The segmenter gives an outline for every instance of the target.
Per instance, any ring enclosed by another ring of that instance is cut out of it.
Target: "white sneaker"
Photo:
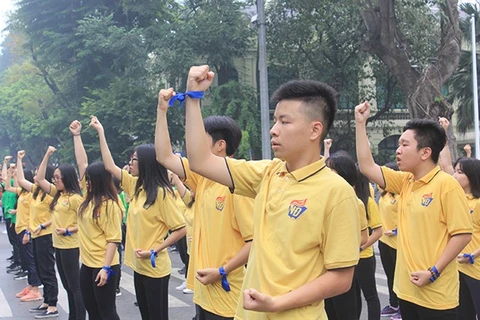
[[[181,285],[176,287],[176,290],[181,291],[185,290],[186,288],[186,281],[184,281]]]
[[[192,290],[187,288],[183,290],[183,293],[186,294],[192,294],[195,292]]]

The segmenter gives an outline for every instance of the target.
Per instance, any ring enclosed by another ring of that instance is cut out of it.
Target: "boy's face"
[[[415,170],[422,161],[425,160],[425,148],[421,148],[419,151],[417,147],[418,145],[417,139],[416,141],[413,130],[409,129],[409,130],[404,131],[399,140],[399,145],[396,151],[396,158],[398,167],[401,171],[410,172],[414,172]]]
[[[285,161],[288,163],[302,157],[311,147],[311,142],[317,139],[321,133],[323,127],[319,121],[312,121],[305,115],[301,101],[291,100],[282,100],[277,104],[274,116],[274,124],[270,130],[271,138],[271,145],[276,157]]]

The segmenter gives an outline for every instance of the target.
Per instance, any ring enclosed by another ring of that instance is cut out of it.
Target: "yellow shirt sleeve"
[[[50,192],[48,193],[51,197],[55,197],[55,195],[56,195],[58,191],[55,185],[51,183],[50,184]]]
[[[472,233],[472,227],[469,207],[462,189],[460,188],[456,188],[452,190],[447,192],[443,195],[441,199],[441,203],[443,210],[442,222],[446,223],[449,235],[453,235],[465,233]]]
[[[121,181],[120,185],[122,189],[130,198],[131,199],[134,197],[135,193],[135,188],[136,182],[138,178],[134,177],[125,170],[122,170],[121,175]]]
[[[106,219],[102,219],[102,223],[100,227],[104,231],[106,241],[110,243],[117,243],[121,242],[122,237],[121,224],[122,218],[122,214],[120,206],[115,203],[116,202],[110,200],[106,204]]]
[[[259,191],[261,183],[265,176],[271,164],[276,161],[281,161],[279,160],[271,160],[251,161],[239,160],[231,158],[225,158],[227,166],[232,178],[235,193],[241,195],[254,198]]]
[[[385,190],[392,193],[396,194],[400,194],[403,187],[408,180],[412,177],[411,173],[396,171],[387,167],[383,166],[381,168],[385,183]]]
[[[368,207],[368,214],[369,218],[368,221],[368,225],[371,229],[375,229],[381,227],[382,227],[382,223],[380,215],[378,206],[374,199],[370,197],[369,197],[367,205]]]
[[[192,171],[190,170],[189,163],[188,159],[184,158],[181,158],[182,162],[182,167],[183,165],[185,179],[183,181],[191,190],[195,191],[197,187],[200,176]]]
[[[363,203],[359,198],[357,202],[358,204],[358,210],[360,221],[360,230],[362,231],[367,229],[368,227],[368,221],[366,215],[366,211],[365,207]]]
[[[234,228],[240,232],[245,242],[253,239],[253,220],[254,200],[243,196],[235,195],[233,197],[234,205],[233,203],[234,211],[234,219],[233,224]]]
[[[182,200],[187,207],[190,203],[192,199],[192,198],[190,190],[186,189],[184,196],[183,195]]]
[[[176,203],[174,196],[168,191],[166,191],[165,199],[161,202],[161,206],[164,208],[160,210],[159,220],[165,224],[169,230],[173,231],[181,228],[185,226],[185,220]],[[157,192],[162,193],[162,188],[159,188]],[[157,202],[160,202],[158,198],[157,197]]]

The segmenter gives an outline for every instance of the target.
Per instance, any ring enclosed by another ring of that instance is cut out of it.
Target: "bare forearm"
[[[2,168],[2,180],[4,181],[8,179],[7,168],[7,167],[9,164],[9,162],[5,160],[4,160]]]
[[[374,229],[373,233],[369,236],[368,237],[366,243],[361,246],[362,250],[363,249],[367,248],[373,245],[382,235],[382,233],[383,231],[381,227]]]
[[[16,174],[17,176],[17,181],[19,185],[20,186],[26,190],[30,192],[31,192],[33,184],[25,179],[24,174],[23,166],[21,165],[20,164],[17,168]]]
[[[226,273],[230,273],[240,267],[243,267],[248,261],[248,259],[252,243],[252,241],[250,241],[245,243],[245,244],[232,259],[228,261],[228,263],[223,266]]]
[[[105,134],[103,130],[99,130],[98,132],[100,148],[103,162],[104,162],[105,168],[108,171],[112,174],[118,179],[121,180],[121,168],[117,167],[114,161],[108,146],[106,139]]]
[[[354,267],[344,269],[340,269],[332,271],[328,271],[323,275],[304,285],[283,295],[274,298],[275,310],[277,312],[283,311],[308,305],[321,300],[341,294],[349,290],[352,283]]]
[[[385,188],[384,183],[383,176],[379,167],[374,161],[370,148],[365,124],[356,123],[356,150],[358,162],[359,167],[362,173],[371,181],[375,183],[381,187],[381,188]]]
[[[50,193],[50,192],[51,184],[50,186],[51,181],[47,181],[45,180],[46,170],[50,156],[46,153],[38,169],[36,179],[38,184],[45,192]]]
[[[76,135],[73,135],[74,147],[74,151],[77,164],[79,170],[80,178],[83,178],[86,168],[88,165],[88,157],[85,150],[82,139],[80,134]]]
[[[200,107],[200,100],[198,99],[186,98],[186,144],[188,157],[192,170],[201,168],[205,164],[208,159],[208,155],[211,154],[210,146],[208,145],[206,133],[203,124],[203,120]]]
[[[448,144],[448,141],[440,153],[439,161],[440,166],[444,172],[449,173],[447,174],[453,175],[454,171],[452,164],[451,156]]]
[[[438,260],[435,264],[437,270],[441,273],[450,262],[452,262],[471,240],[471,234],[458,234],[460,235],[455,235],[449,240],[445,249]]]
[[[111,266],[112,261],[114,257],[115,253],[117,249],[118,244],[110,242],[111,243],[107,243],[106,255],[105,256],[104,262],[104,266]]]
[[[174,154],[171,146],[171,142],[169,133],[168,128],[167,115],[166,110],[157,109],[157,119],[155,131],[155,148],[157,161],[180,177],[181,179],[185,179],[183,167],[179,157]]]
[[[187,228],[183,227],[179,229],[174,231],[169,235],[165,241],[164,241],[154,249],[157,253],[163,250],[169,246],[174,244],[180,239],[184,236],[186,235],[186,229]]]

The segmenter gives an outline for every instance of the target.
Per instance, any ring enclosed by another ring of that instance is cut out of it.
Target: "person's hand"
[[[463,254],[459,254],[457,257],[457,262],[461,264],[469,264],[469,257],[463,257]]]
[[[96,131],[99,132],[103,130],[103,126],[102,125],[96,116],[91,116],[91,121],[89,125],[92,128]]]
[[[151,256],[151,252],[148,250],[136,249],[135,251],[135,255],[137,259],[149,259]]]
[[[22,241],[22,244],[25,245],[30,241],[30,236],[28,234],[24,234]]]
[[[208,285],[216,282],[221,280],[221,276],[218,269],[212,268],[206,268],[208,269],[197,270],[196,279],[202,283],[204,285]]]
[[[467,157],[471,157],[471,148],[470,144],[466,144],[463,149],[464,149],[464,150],[466,153]]]
[[[364,103],[360,104],[355,107],[355,119],[356,123],[363,124],[365,124],[370,114],[370,107],[369,103],[365,101]]]
[[[168,89],[161,89],[158,96],[158,100],[157,109],[165,111],[168,110],[169,105],[168,104],[170,99],[175,95],[175,92],[172,87]]]
[[[189,72],[187,82],[187,91],[205,91],[209,88],[213,81],[214,77],[214,72],[210,71],[208,65],[204,65],[200,66],[192,66]]]
[[[95,279],[95,282],[99,282],[97,284],[98,287],[100,287],[104,286],[107,282],[108,278],[108,274],[107,271],[102,268],[98,273]]]
[[[418,287],[422,287],[430,283],[430,279],[432,275],[430,271],[426,270],[419,270],[421,271],[416,271],[411,273],[411,277],[410,281]]]
[[[51,157],[56,150],[56,148],[52,146],[49,146],[47,150],[46,155],[49,157]]]
[[[13,209],[9,209],[8,212],[9,214],[14,215],[17,213],[17,210]]]
[[[446,132],[450,124],[450,122],[447,118],[443,117],[439,117],[439,123]]]
[[[261,312],[275,312],[275,303],[274,299],[270,296],[261,293],[254,289],[244,290],[244,298],[243,305],[244,309],[249,310]]]
[[[10,155],[4,157],[4,162],[7,163],[12,159],[12,156]]]
[[[57,235],[62,235],[66,233],[66,228],[56,228],[55,230]]]
[[[332,145],[333,141],[333,140],[329,138],[330,139],[325,139],[324,142],[324,148],[327,149],[327,148],[330,149]]]
[[[17,152],[17,160],[20,164],[21,161],[19,160],[23,159],[24,155],[25,157],[25,150],[21,150]]]
[[[385,231],[384,234],[385,235],[390,237],[395,236],[398,234],[393,230],[387,230],[389,231]]]
[[[71,133],[73,136],[77,136],[81,134],[81,130],[82,126],[80,122],[78,120],[73,120],[69,126],[69,129]]]
[[[34,231],[33,229],[33,234],[37,235],[41,232],[41,228],[39,225]]]

